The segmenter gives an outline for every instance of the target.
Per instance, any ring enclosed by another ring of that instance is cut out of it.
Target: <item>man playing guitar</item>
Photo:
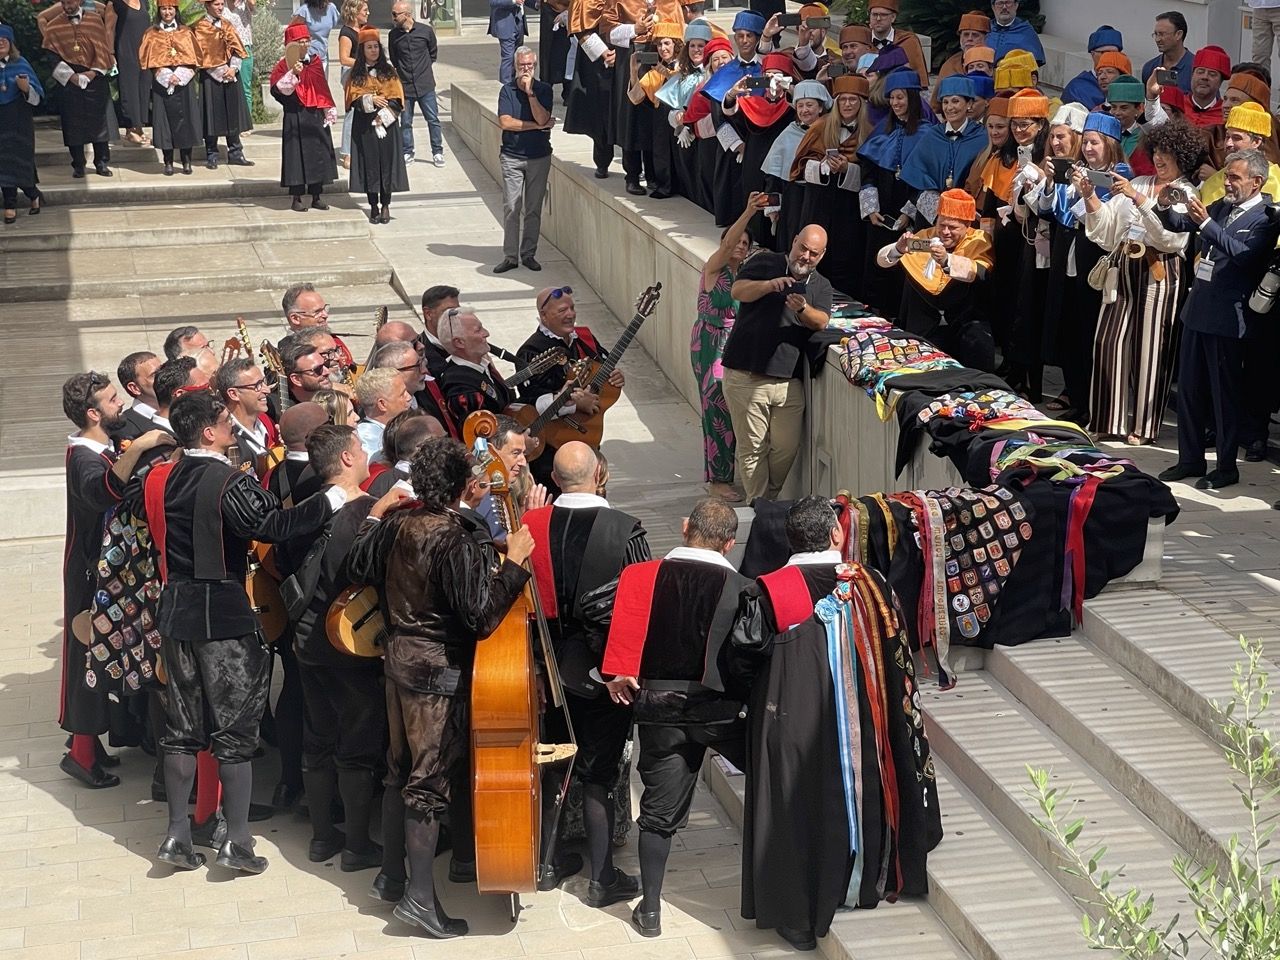
[[[539,326],[518,350],[517,356],[521,364],[549,348],[558,347],[565,349],[568,361],[607,359],[609,353],[596,339],[588,328],[576,325],[576,310],[572,287],[567,286],[540,289],[535,299]],[[543,413],[565,386],[562,370],[553,369],[532,378],[519,389],[520,401],[535,405],[539,413]],[[580,414],[591,415],[599,410],[599,397],[589,389],[582,388],[573,392],[560,411],[560,415]],[[547,452],[530,465],[534,478],[554,493],[559,492],[550,475],[556,448],[549,446]],[[620,389],[625,384],[622,371],[614,369],[609,377],[609,382]]]

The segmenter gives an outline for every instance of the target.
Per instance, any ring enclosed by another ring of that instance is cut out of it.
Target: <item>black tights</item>
[[[391,192],[387,191],[382,193],[368,192],[367,197],[370,207],[374,207],[379,205],[384,206],[389,206],[391,199]]]
[[[322,193],[323,187],[323,183],[315,183],[306,185],[305,192],[309,193],[313,199],[318,200]],[[296,199],[300,199],[304,192],[304,187],[300,185],[294,185],[290,187],[291,196]]]
[[[17,200],[18,187],[7,187],[0,188],[3,198],[4,209],[15,209]],[[40,196],[40,192],[34,185],[21,187],[21,190],[28,199],[33,202]]]
[[[609,794],[609,786],[583,783],[582,788],[583,820],[590,861],[591,880],[603,883],[611,882],[614,878],[614,868],[612,854],[612,842],[614,823],[614,806]]]
[[[660,909],[662,888],[665,871],[672,844],[672,837],[641,829],[639,840],[639,858],[643,898],[640,907],[642,912],[652,912]]]
[[[181,148],[178,152],[182,161],[186,163],[190,162],[192,155],[192,148]],[[174,159],[174,149],[163,149],[162,154],[163,162],[170,165]]]

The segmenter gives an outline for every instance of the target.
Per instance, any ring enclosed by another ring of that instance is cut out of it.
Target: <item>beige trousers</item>
[[[802,380],[770,377],[749,372],[725,368],[722,385],[736,440],[736,469],[748,503],[756,498],[777,499],[795,460],[801,440],[805,401]]]

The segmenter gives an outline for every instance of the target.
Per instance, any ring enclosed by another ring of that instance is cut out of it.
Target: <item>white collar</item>
[[[834,566],[843,563],[843,559],[839,550],[830,549],[823,551],[793,553],[787,562],[786,566],[813,565],[819,565]]]
[[[168,417],[161,416],[157,413],[150,418],[156,425],[167,431],[172,432],[172,426]]]
[[[442,342],[424,326],[424,335],[428,342],[443,349],[445,348]]]
[[[224,455],[213,450],[198,448],[184,448],[184,456],[214,459],[219,460],[229,465],[232,465],[230,460]]]
[[[568,493],[562,493],[554,500],[554,506],[569,509],[581,509],[598,507],[609,508],[609,502],[604,498],[592,493],[580,492],[572,492]]]
[[[141,416],[150,420],[154,420],[157,412],[155,408],[141,400],[135,400],[132,405],[131,409]]]
[[[305,451],[286,451],[285,459],[298,462],[309,462],[309,454]]]
[[[1221,94],[1218,92],[1208,104],[1202,105],[1197,101],[1194,95],[1189,95],[1188,98],[1192,103],[1195,108],[1203,112],[1212,109],[1221,103]]]
[[[1235,205],[1235,209],[1238,209],[1241,213],[1246,212],[1262,202],[1262,193],[1260,192],[1252,197],[1248,200]]]
[[[663,560],[684,560],[719,565],[734,571],[733,566],[724,555],[714,550],[684,546],[677,546],[668,552]]]
[[[945,126],[944,133],[956,133],[963,134],[968,124],[967,118],[962,121],[959,127],[952,127],[949,122]]]
[[[209,21],[216,27],[221,25],[221,20],[213,17],[211,14],[206,13],[205,19]]]
[[[487,365],[473,362],[465,359],[456,355],[451,354],[446,361],[449,363],[453,363],[463,367],[472,369],[482,373],[489,377],[490,371]]]
[[[406,460],[398,460],[392,469],[406,475],[410,474],[410,461]]]
[[[547,328],[543,323],[539,322],[538,327],[538,331],[549,338],[559,341],[564,341],[565,338]],[[578,335],[575,330],[571,332],[567,342],[571,344],[578,339]]]
[[[266,426],[259,417],[255,415],[252,421],[252,426],[246,426],[232,415],[233,426],[239,431],[250,435],[261,442],[265,442],[267,435],[267,430]]]
[[[111,448],[109,444],[105,444],[90,438],[84,437],[77,434],[68,436],[68,446],[82,446],[97,454],[105,454],[109,452]]]
[[[873,31],[873,41],[888,42],[886,43],[893,44],[896,34],[896,27],[891,27],[888,33],[885,37],[876,37]]]
[[[180,24],[176,20],[172,23],[164,23],[162,22],[157,25],[162,32],[176,32]]]

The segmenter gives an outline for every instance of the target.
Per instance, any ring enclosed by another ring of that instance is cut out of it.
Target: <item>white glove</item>
[[[683,148],[689,148],[695,143],[695,137],[691,130],[687,127],[682,127],[676,135],[676,141],[679,146]]]

